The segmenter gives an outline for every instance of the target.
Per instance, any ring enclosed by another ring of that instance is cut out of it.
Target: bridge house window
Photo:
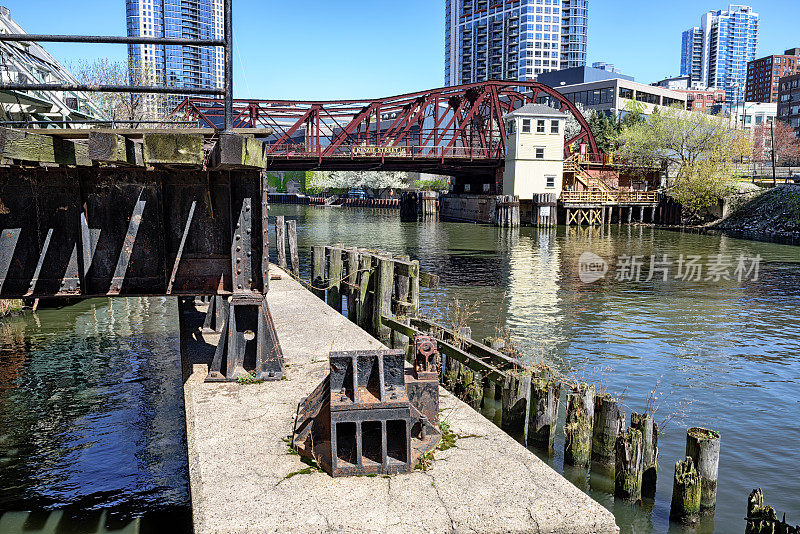
[[[546,181],[546,188],[554,188],[555,186],[555,178],[557,178],[553,175],[547,175],[546,177],[545,175]]]
[[[537,120],[537,130],[536,128],[537,133],[545,133],[545,120]]]
[[[522,122],[522,133],[531,133],[531,120],[529,119],[523,119]]]
[[[551,126],[550,133],[553,134],[558,134],[559,132],[559,121],[557,120],[551,120]]]
[[[544,147],[536,147],[535,150],[535,159],[544,159],[544,155],[545,149]]]

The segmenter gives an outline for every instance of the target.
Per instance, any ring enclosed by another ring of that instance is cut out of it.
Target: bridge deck
[[[184,331],[186,362],[196,364],[184,388],[185,394],[194,532],[308,532],[312,531],[391,532],[513,531],[571,533],[618,533],[612,514],[467,405],[441,389],[442,417],[449,422],[453,431],[466,437],[459,439],[456,447],[436,454],[437,460],[429,471],[389,477],[332,478],[320,472],[288,476],[307,468],[298,455],[291,455],[284,439],[291,434],[296,406],[325,377],[328,351],[379,348],[381,344],[284,274],[282,280],[272,281],[268,299],[287,363],[286,381],[252,385],[202,383],[206,373],[203,357],[212,350],[217,337]],[[281,273],[277,267],[270,266],[271,273]]]

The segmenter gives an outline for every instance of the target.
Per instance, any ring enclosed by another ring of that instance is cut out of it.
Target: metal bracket
[[[205,382],[219,382],[236,381],[243,377],[253,377],[257,380],[279,380],[283,377],[284,360],[269,310],[264,296],[259,294],[235,295],[230,298],[229,309],[209,372]]]
[[[209,298],[208,307],[205,317],[203,327],[203,332],[220,332],[223,330],[225,322],[229,313],[229,304],[226,298],[218,295],[216,295]]]

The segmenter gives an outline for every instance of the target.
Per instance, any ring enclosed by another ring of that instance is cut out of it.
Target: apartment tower
[[[710,11],[701,16],[701,25],[685,31],[682,35],[681,75],[689,75],[691,83],[696,83],[703,87],[713,87],[724,90],[726,94],[726,101],[732,104],[744,100],[747,64],[754,59],[758,42],[759,16],[750,6],[740,5],[729,5],[727,10]]]
[[[538,74],[566,68],[585,66],[586,62],[587,34],[587,0],[446,0],[445,84],[449,86],[496,79],[511,80],[534,80]]]
[[[133,79],[156,84],[189,88],[186,94],[160,98],[150,95],[146,97],[151,102],[158,102],[159,109],[151,110],[156,114],[167,112],[179,104],[186,96],[191,95],[191,88],[205,88],[222,87],[224,78],[224,53],[221,47],[147,45],[129,45],[129,61]],[[223,0],[126,0],[127,30],[128,36],[140,36],[170,38],[219,39],[224,38],[223,9]]]

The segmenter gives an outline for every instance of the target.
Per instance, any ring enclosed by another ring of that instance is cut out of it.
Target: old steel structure
[[[342,101],[237,100],[233,103],[233,127],[268,128],[274,133],[263,139],[267,146],[268,167],[277,170],[330,169],[393,170],[409,170],[464,176],[495,173],[505,164],[506,134],[502,117],[520,106],[544,97],[577,120],[580,130],[565,142],[565,154],[573,144],[587,144],[589,153],[600,154],[588,124],[572,103],[551,87],[535,82],[507,81],[489,81],[466,85],[435,89],[379,99]],[[215,128],[221,125],[224,115],[224,102],[209,98],[189,98],[175,110],[174,115],[198,121],[200,125]]]
[[[282,377],[283,360],[266,301],[268,281],[267,195],[261,172],[265,165],[263,144],[232,133],[214,134],[211,140],[204,133],[139,131],[125,138],[119,131],[89,132],[83,140],[66,139],[54,130],[25,131],[0,128],[0,298],[79,297],[147,295],[223,295],[230,303],[207,380],[235,380],[246,372],[266,381]],[[224,0],[224,38],[218,39],[1,34],[0,41],[183,45],[225,48],[224,88],[25,83],[0,83],[0,91],[91,91],[137,93],[195,93],[223,96],[221,125],[228,133],[233,129],[232,0]]]

